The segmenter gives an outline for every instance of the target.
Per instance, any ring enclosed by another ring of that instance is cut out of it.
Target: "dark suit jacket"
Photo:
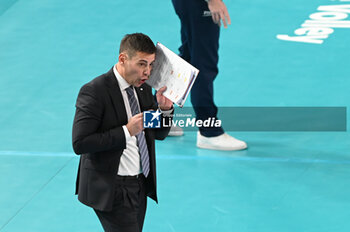
[[[76,104],[76,110],[73,127],[73,134],[72,138],[74,152],[81,155],[80,159],[77,179],[76,184],[76,194],[78,194],[78,198],[82,203],[99,210],[106,211],[111,211],[115,193],[115,176],[117,175],[121,155],[126,147],[126,140],[122,126],[127,124],[128,121],[124,103],[117,79],[112,70],[94,79],[82,87],[79,93]],[[144,129],[150,158],[150,172],[146,180],[147,195],[157,202],[156,183],[155,139],[162,140],[167,136],[170,128],[162,128],[158,129]],[[141,111],[157,108],[150,86],[144,83],[141,87],[135,88],[137,93],[140,105]]]

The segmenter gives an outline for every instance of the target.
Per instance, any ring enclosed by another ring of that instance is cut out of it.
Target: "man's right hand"
[[[139,133],[144,129],[143,126],[143,113],[139,113],[130,118],[130,119],[126,126],[130,134],[130,136],[133,136]]]

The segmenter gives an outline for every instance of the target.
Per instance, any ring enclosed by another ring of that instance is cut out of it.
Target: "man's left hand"
[[[226,6],[223,2],[222,0],[212,0],[208,1],[208,7],[212,15],[213,22],[221,26],[221,21],[223,22],[225,29],[231,22],[230,17]]]
[[[168,87],[164,86],[157,91],[156,96],[159,108],[162,110],[168,110],[172,109],[173,105],[173,102],[164,96],[163,94],[166,90],[167,88]]]

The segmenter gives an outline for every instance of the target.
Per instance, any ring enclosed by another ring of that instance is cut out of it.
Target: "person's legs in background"
[[[185,0],[172,0],[176,12],[180,19],[181,23],[181,38],[182,44],[179,49],[181,57],[193,65],[200,70],[199,74],[191,90],[191,100],[196,116],[196,120],[205,120],[209,118],[217,118],[217,114],[218,110],[214,102],[213,87],[213,83],[218,73],[218,55],[220,27],[216,24],[213,21],[206,1],[202,0],[187,1]],[[224,150],[237,150],[244,149],[248,146],[242,141],[240,141],[224,133],[223,127],[200,127],[197,139],[197,146],[202,148]]]

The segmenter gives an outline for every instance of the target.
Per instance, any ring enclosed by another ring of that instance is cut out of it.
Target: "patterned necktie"
[[[143,173],[146,178],[148,175],[150,170],[149,159],[149,155],[147,146],[144,134],[143,132],[140,133],[136,135],[137,138],[142,167]],[[139,110],[137,101],[134,93],[133,86],[131,86],[127,88],[126,89],[131,110],[133,116],[139,113],[140,113]]]

